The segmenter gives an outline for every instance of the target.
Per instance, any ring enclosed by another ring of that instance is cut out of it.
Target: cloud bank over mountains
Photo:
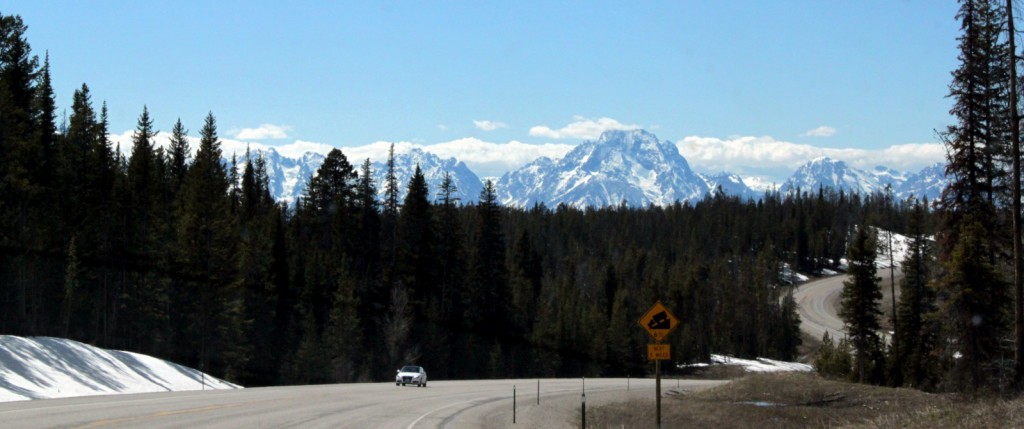
[[[781,183],[798,167],[809,160],[821,157],[840,158],[856,168],[869,169],[881,165],[905,171],[916,171],[945,159],[945,147],[940,143],[921,143],[896,145],[881,149],[831,148],[778,140],[769,136],[736,136],[724,138],[701,136],[687,136],[675,141],[680,152],[697,172],[712,173],[728,171],[768,183]],[[579,140],[568,142],[527,143],[516,140],[497,142],[468,137],[429,144],[404,141],[394,142],[397,152],[402,153],[414,148],[429,152],[443,158],[457,158],[482,177],[497,177],[528,164],[541,157],[559,159],[585,140],[595,140],[606,130],[641,130],[641,125],[623,123],[608,117],[593,118],[574,116],[572,122],[558,129],[540,125],[529,128],[529,136],[558,140]],[[358,146],[340,146],[296,139],[287,144],[279,141],[288,139],[292,130],[288,126],[262,124],[258,127],[229,132],[234,138],[221,138],[224,157],[243,156],[247,148],[258,149],[274,149],[283,156],[300,159],[307,152],[325,154],[335,147],[339,147],[353,165],[360,165],[363,160],[384,161],[392,142],[378,141]],[[132,130],[110,136],[113,142],[120,145],[122,153],[130,154]],[[473,125],[485,131],[509,128],[504,122],[477,119]],[[827,137],[836,133],[834,128],[822,126],[804,133],[809,136]],[[170,133],[161,132],[155,138],[157,146],[167,147]],[[193,151],[198,147],[198,137],[189,137]],[[277,140],[271,144],[264,140]]]
[[[569,139],[596,140],[604,131],[615,130],[620,130],[624,131],[640,129],[640,125],[628,124],[623,124],[616,120],[611,118],[603,117],[594,119],[576,115],[573,122],[557,130],[544,125],[535,126],[530,128],[529,135],[536,137],[544,137],[554,139]]]
[[[895,145],[882,149],[826,148],[777,140],[768,136],[757,137],[749,136],[731,137],[727,139],[712,137],[688,136],[677,142],[680,152],[697,170],[709,172],[727,171],[777,182],[785,179],[792,171],[809,160],[824,157],[840,159],[857,168],[868,169],[881,165],[904,171],[916,171],[940,161],[944,161],[946,153],[943,145],[939,143],[922,143]]]

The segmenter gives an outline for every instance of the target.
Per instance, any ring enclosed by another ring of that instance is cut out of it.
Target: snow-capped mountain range
[[[584,142],[559,159],[542,157],[497,179],[495,184],[499,201],[506,206],[529,207],[540,203],[552,208],[562,204],[579,207],[598,207],[624,204],[635,207],[697,201],[720,192],[746,199],[758,199],[767,191],[792,192],[815,192],[820,188],[841,189],[849,193],[867,194],[884,190],[889,184],[896,198],[905,198],[911,195],[936,199],[946,185],[943,163],[936,164],[915,173],[900,172],[881,166],[871,170],[857,169],[840,160],[825,157],[811,160],[797,169],[781,186],[767,190],[733,173],[702,174],[695,172],[673,143],[660,140],[652,133],[643,130],[605,131],[597,140]],[[483,187],[481,179],[462,162],[454,158],[443,159],[419,148],[395,154],[395,169],[400,188],[400,198],[404,197],[406,186],[418,164],[427,180],[432,198],[436,197],[445,173],[449,172],[458,190],[457,195],[463,204],[476,202]],[[262,156],[266,161],[272,194],[280,201],[292,204],[303,196],[308,181],[325,159],[323,154],[308,152],[299,159],[284,157],[271,148],[257,151],[251,156]],[[386,160],[371,160],[371,168],[381,200],[385,191]],[[362,160],[349,159],[359,171]]]
[[[455,196],[463,203],[476,202],[483,188],[482,180],[462,162],[453,158],[443,159],[433,154],[414,148],[407,152],[395,154],[395,167],[396,177],[399,184],[399,202],[403,199],[406,193],[406,186],[413,175],[418,164],[427,181],[432,198],[436,198],[446,171],[450,174],[456,189]],[[253,159],[261,155],[265,159],[271,194],[278,200],[292,206],[300,198],[304,196],[309,179],[315,174],[324,161],[326,155],[312,152],[308,152],[298,159],[285,157],[272,148],[252,151],[250,155]],[[371,160],[371,170],[378,193],[378,200],[383,201],[386,190],[386,160]],[[361,173],[363,161],[349,158],[349,162],[357,172]]]
[[[821,157],[804,164],[781,186],[780,191],[786,193],[801,191],[815,191],[822,188],[844,191],[850,193],[868,194],[885,191],[886,186],[890,186],[896,198],[903,199],[912,195],[919,198],[926,197],[930,200],[938,198],[947,183],[944,172],[945,164],[936,163],[916,173],[908,174],[880,166],[868,171],[854,168],[842,161],[826,157]]]
[[[652,134],[643,130],[629,131],[605,131],[597,141],[588,141],[577,146],[564,157],[557,160],[541,158],[523,168],[504,175],[496,185],[499,199],[504,205],[526,207],[541,203],[551,206],[565,204],[579,207],[627,204],[635,206],[668,205],[675,202],[702,199],[708,192],[708,185],[694,172],[673,143],[659,140]]]

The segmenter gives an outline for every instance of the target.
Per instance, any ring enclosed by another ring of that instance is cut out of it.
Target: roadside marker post
[[[656,379],[656,418],[657,428],[661,429],[661,361],[671,359],[670,344],[661,344],[662,340],[679,325],[679,321],[659,300],[638,320],[638,324],[650,334],[656,343],[648,345],[648,359],[655,361]]]
[[[581,428],[584,429],[586,428],[586,397],[585,392],[581,394]]]

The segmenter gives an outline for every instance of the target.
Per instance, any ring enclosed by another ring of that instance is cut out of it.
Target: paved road
[[[449,428],[512,427],[513,386],[517,387],[517,428],[543,427],[547,428],[572,427],[577,426],[583,379],[544,379],[540,385],[540,405],[537,405],[537,379],[527,380],[431,381],[427,388],[397,387],[391,383],[379,383],[261,388],[227,391],[188,392],[102,396],[0,403],[0,427],[7,429],[24,428],[284,428]],[[654,395],[654,379],[586,379],[587,406],[638,397]],[[670,389],[694,390],[719,385],[721,381],[686,380],[681,382],[663,380],[663,394]]]
[[[794,298],[798,306],[798,312],[801,319],[801,329],[810,336],[820,340],[827,331],[832,338],[840,338],[845,337],[844,325],[842,320],[838,317],[838,305],[844,282],[848,277],[847,275],[838,275],[820,279],[800,285],[794,294]]]
[[[842,338],[846,336],[843,323],[838,314],[843,284],[849,277],[848,275],[838,275],[819,279],[799,286],[793,295],[798,307],[798,312],[801,319],[801,329],[810,336],[820,340],[827,330],[832,338]],[[889,342],[891,335],[887,329],[891,327],[889,321],[891,314],[891,285],[889,273],[887,268],[880,268],[877,274],[882,279],[880,285],[883,297],[879,304],[883,313],[882,320],[884,339]],[[895,273],[896,282],[901,278],[902,274],[898,268]],[[899,300],[899,288],[896,287],[896,299]]]

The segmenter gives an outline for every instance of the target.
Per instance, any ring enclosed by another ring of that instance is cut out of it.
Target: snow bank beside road
[[[809,372],[813,370],[812,366],[807,364],[791,362],[780,361],[763,358],[757,358],[756,360],[740,359],[728,356],[718,355],[711,355],[712,364],[735,365],[743,367],[748,372]]]
[[[721,355],[711,354],[711,365],[730,365],[742,367],[747,372],[756,372],[760,373],[773,372],[808,372],[813,371],[813,366],[801,363],[780,361],[763,358],[757,358],[756,360],[742,359]],[[690,364],[688,365],[680,365],[680,367],[706,367],[710,364]]]
[[[76,341],[46,337],[23,338],[14,336],[0,335],[0,402],[23,400],[124,393],[135,393],[213,389],[235,389],[240,387],[189,368],[148,356],[129,352],[100,349]]]

